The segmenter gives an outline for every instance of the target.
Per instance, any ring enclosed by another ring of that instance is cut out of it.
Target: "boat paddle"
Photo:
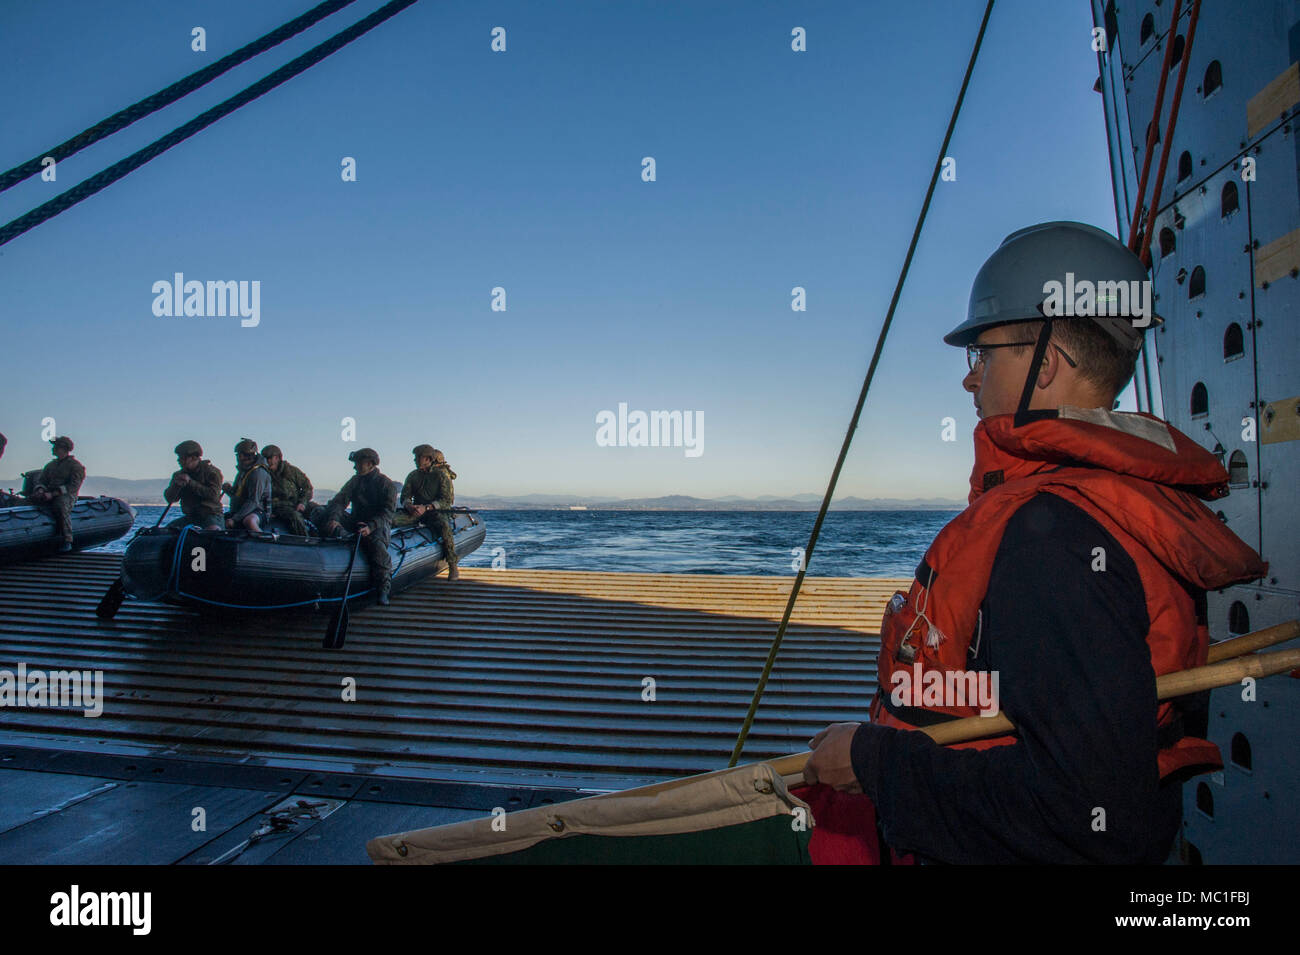
[[[358,532],[347,570],[344,593],[339,605],[332,617],[322,644],[322,649],[340,649],[344,645],[349,617],[347,604],[354,565],[362,535]]]
[[[101,619],[113,619],[121,606],[125,597],[125,592],[120,570],[119,574],[97,606],[95,612],[97,617]],[[158,529],[173,503],[168,503],[152,529]],[[133,542],[140,532],[132,537]]]

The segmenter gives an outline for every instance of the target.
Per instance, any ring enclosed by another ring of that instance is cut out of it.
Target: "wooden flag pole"
[[[1300,620],[1292,620],[1283,623],[1216,643],[1209,647],[1207,663],[1214,664],[1256,650],[1286,642],[1300,636]]]
[[[1236,683],[1245,678],[1259,678],[1300,668],[1300,648],[1253,655],[1253,651],[1300,638],[1300,620],[1294,620],[1219,643],[1209,649],[1207,665],[1164,675],[1157,679],[1157,697],[1162,700]],[[1014,730],[1012,723],[1000,713],[994,716],[960,719],[918,730],[941,744],[960,742],[992,735],[1000,735]],[[665,781],[633,789],[591,796],[586,799],[633,798],[654,798],[669,791],[734,772],[735,768],[730,767],[707,773]],[[770,766],[789,786],[802,782],[802,771],[810,753],[803,752],[740,767],[744,769],[763,764]]]
[[[1163,700],[1237,683],[1247,677],[1260,678],[1300,667],[1300,648],[1250,656],[1253,651],[1300,637],[1300,620],[1294,620],[1218,643],[1210,648],[1207,665],[1166,674],[1157,679],[1157,699]],[[936,742],[944,745],[1013,732],[1015,727],[1002,713],[987,717],[978,716],[955,720],[919,729]],[[799,776],[811,752],[804,752],[766,761],[783,777]]]

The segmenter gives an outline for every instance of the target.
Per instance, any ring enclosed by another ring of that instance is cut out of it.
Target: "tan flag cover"
[[[789,815],[793,826],[801,820],[810,832],[814,822],[807,804],[789,794],[783,779],[768,764],[758,763],[623,793],[612,793],[480,819],[375,838],[367,843],[367,852],[376,864],[441,864],[520,852],[547,840],[583,835],[623,837],[677,835],[721,828]]]

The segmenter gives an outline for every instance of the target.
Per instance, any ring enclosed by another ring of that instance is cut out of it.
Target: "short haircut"
[[[1137,353],[1128,350],[1096,323],[1086,318],[1054,319],[1052,327],[1052,340],[1059,344],[1077,364],[1080,375],[1106,392],[1113,402],[1125,388],[1135,373]],[[1027,341],[1035,341],[1043,326],[1043,321],[1035,320],[1017,324]]]

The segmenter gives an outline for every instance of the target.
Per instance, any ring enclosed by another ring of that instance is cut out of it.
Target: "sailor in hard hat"
[[[59,436],[51,440],[51,452],[55,458],[38,471],[27,472],[25,476],[23,494],[29,502],[49,508],[55,517],[61,539],[58,553],[66,553],[72,549],[73,535],[71,524],[71,512],[76,503],[78,492],[85,478],[85,468],[72,454],[74,442],[68,436]]]
[[[427,444],[420,444],[413,449],[416,468],[407,475],[400,494],[400,505],[419,523],[429,527],[441,541],[448,564],[448,580],[459,579],[453,527],[450,510],[454,502],[454,480],[457,476],[447,463],[443,452]]]
[[[863,800],[857,819],[878,819],[885,844],[876,848],[951,863],[1067,862],[1158,863],[1165,860],[1181,824],[1181,779],[1222,766],[1217,747],[1203,739],[1208,724],[1203,704],[1156,702],[1155,677],[1206,662],[1205,591],[1258,578],[1267,566],[1201,502],[1227,494],[1227,474],[1216,456],[1153,415],[1113,412],[1117,396],[1131,378],[1144,329],[1153,325],[1146,272],[1136,255],[1103,231],[1081,223],[1051,222],[1013,232],[981,268],[971,292],[967,319],[943,339],[967,350],[966,389],[978,413],[969,505],[931,544],[907,593],[896,593],[885,612],[871,722],[837,724],[816,735],[804,778],[835,788],[808,792],[818,821],[840,814],[817,811],[818,800]],[[910,729],[1000,709],[1017,728],[1017,733],[944,748]]]
[[[342,536],[344,531],[361,535],[360,545],[370,565],[372,587],[380,605],[389,605],[390,599],[392,565],[388,547],[392,522],[396,515],[397,490],[392,481],[379,471],[379,454],[371,448],[362,448],[349,454],[349,461],[353,462],[355,473],[325,507],[324,536]],[[351,513],[345,512],[350,503]]]
[[[172,476],[164,494],[164,499],[169,503],[180,502],[182,516],[171,521],[169,527],[178,528],[188,525],[195,525],[207,530],[220,530],[225,527],[221,503],[223,480],[222,472],[210,461],[203,458],[203,449],[196,440],[184,440],[174,448],[180,468]]]

